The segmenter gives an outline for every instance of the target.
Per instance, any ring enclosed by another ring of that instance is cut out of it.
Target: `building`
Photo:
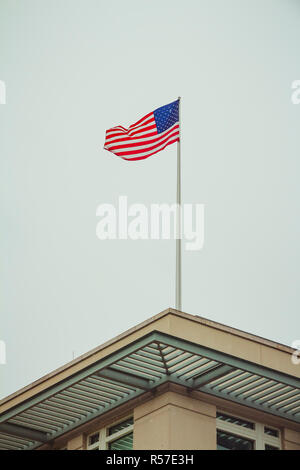
[[[180,449],[277,449],[300,450],[300,365],[295,365],[292,360],[293,349],[288,347],[200,317],[183,313],[173,309],[167,309],[6,398],[0,402],[0,449],[69,449]]]

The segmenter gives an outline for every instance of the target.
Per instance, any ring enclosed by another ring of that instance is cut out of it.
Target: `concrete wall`
[[[134,440],[133,445],[136,450],[152,449],[163,450],[177,450],[216,449],[216,406],[172,392],[167,392],[139,406],[134,409]]]
[[[298,432],[285,428],[283,431],[283,449],[286,450],[300,450],[300,431]]]
[[[68,441],[67,448],[67,450],[82,450],[86,449],[86,440],[85,435],[82,434]]]

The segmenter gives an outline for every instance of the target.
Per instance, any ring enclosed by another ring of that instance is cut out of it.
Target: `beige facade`
[[[164,450],[177,449],[187,450],[196,449],[205,449],[216,450],[216,407],[200,400],[179,394],[175,392],[167,392],[152,399],[134,409],[134,449],[160,449]]]
[[[126,441],[134,449],[189,450],[214,449],[219,448],[238,437],[244,446],[255,448],[278,448],[290,450],[300,450],[300,365],[293,364],[291,358],[294,351],[288,347],[208,320],[171,309],[167,309],[119,336],[10,396],[0,402],[0,447],[11,448],[15,431],[16,442],[22,438],[22,430],[41,430],[50,426],[56,433],[43,433],[48,436],[44,442],[35,442],[34,449],[56,449],[79,450],[91,448],[115,448],[114,443]],[[98,412],[89,413],[90,418],[79,419],[85,407],[97,405],[98,384],[102,391],[102,400],[114,398],[115,405]],[[115,362],[102,369],[102,383],[96,374],[85,380],[82,375],[89,369],[95,374],[96,364],[104,365],[115,355]],[[128,366],[127,378],[122,376],[122,352],[130,349],[125,359]],[[152,380],[148,380],[151,387],[142,388],[148,373],[157,374],[157,384]],[[67,421],[68,416],[73,423],[63,431],[56,432],[60,424]],[[142,389],[135,394],[129,378]],[[193,362],[200,365],[200,372],[193,372]],[[121,395],[127,385],[131,388],[124,399]],[[181,367],[179,376],[173,373],[177,364]],[[168,373],[160,377],[160,370],[165,366]],[[139,345],[139,341],[144,341],[138,350],[134,350],[135,344]],[[149,346],[145,342],[148,336],[153,339]],[[227,383],[229,388],[227,394],[222,393]],[[75,376],[73,388],[67,388]],[[115,385],[114,391],[109,389],[111,383]],[[231,393],[239,386],[238,393]],[[258,399],[249,401],[248,396]],[[24,440],[22,448],[28,447]],[[171,355],[174,359],[166,362]]]

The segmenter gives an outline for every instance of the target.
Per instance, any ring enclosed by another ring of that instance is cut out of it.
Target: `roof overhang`
[[[295,377],[237,357],[158,331],[152,331],[127,345],[26,400],[1,414],[0,419],[0,449],[33,449],[58,437],[131,400],[168,382],[173,383],[264,412],[300,424],[300,379]]]

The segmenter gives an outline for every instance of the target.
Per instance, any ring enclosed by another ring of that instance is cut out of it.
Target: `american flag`
[[[179,140],[179,100],[161,107],[148,114],[127,128],[122,126],[118,126],[111,128],[106,131],[106,136],[104,148],[125,160],[131,161],[142,160],[162,150],[169,145]]]

